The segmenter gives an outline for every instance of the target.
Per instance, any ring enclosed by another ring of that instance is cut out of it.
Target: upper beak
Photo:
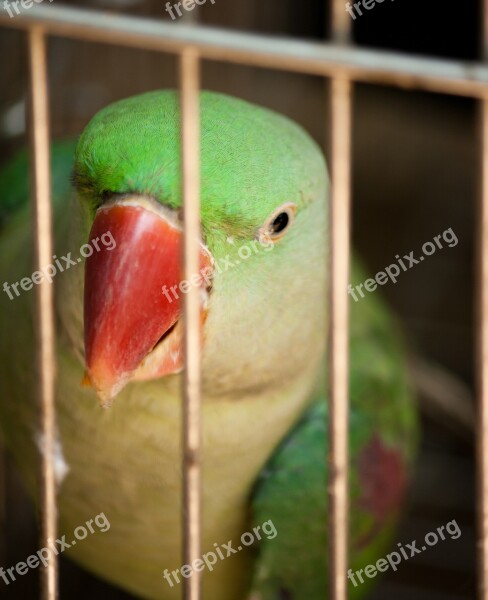
[[[181,258],[182,232],[174,212],[153,200],[144,197],[132,196],[121,199],[100,208],[97,212],[90,233],[90,245],[96,249],[87,260],[85,269],[84,328],[86,371],[88,378],[104,404],[110,404],[114,396],[132,379],[145,379],[162,376],[180,371],[183,365],[181,331],[178,321],[181,310]],[[205,291],[212,269],[212,256],[201,242],[201,270],[197,285]],[[202,303],[202,323],[207,309]],[[109,237],[114,243],[102,245]]]

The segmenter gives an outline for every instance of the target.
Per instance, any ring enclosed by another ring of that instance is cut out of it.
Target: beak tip
[[[130,378],[130,374],[125,374],[117,378],[115,382],[111,381],[100,381],[95,377],[90,374],[89,370],[86,370],[82,383],[82,386],[92,388],[95,392],[99,400],[99,403],[102,408],[110,408],[113,404],[115,398],[129,382]]]

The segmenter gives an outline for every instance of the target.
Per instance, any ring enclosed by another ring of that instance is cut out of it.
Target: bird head
[[[321,353],[325,331],[323,317],[325,308],[327,175],[322,154],[310,137],[295,123],[271,111],[228,96],[207,92],[201,92],[201,206],[200,273],[187,282],[182,279],[181,119],[177,92],[157,91],[120,101],[100,111],[85,128],[76,150],[74,179],[92,252],[85,265],[84,314],[84,339],[87,376],[103,403],[108,403],[130,382],[175,376],[183,367],[181,314],[183,296],[192,285],[200,289],[204,382],[216,394],[281,384],[304,368]]]

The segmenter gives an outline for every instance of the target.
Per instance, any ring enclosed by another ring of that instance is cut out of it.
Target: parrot
[[[191,285],[199,288],[202,341],[202,559],[192,567],[202,572],[204,597],[213,600],[316,600],[327,597],[328,434],[327,367],[328,214],[330,187],[324,154],[309,134],[291,119],[241,99],[212,91],[199,92],[201,199],[200,271],[189,282],[182,279],[181,257],[182,237],[181,115],[178,90],[155,90],[117,101],[96,113],[77,140],[53,142],[51,154],[54,253],[51,265],[32,273],[28,170],[30,161],[25,150],[7,162],[0,174],[0,304],[0,379],[2,387],[0,423],[3,439],[34,502],[38,488],[36,464],[43,447],[37,420],[34,289],[44,277],[54,286],[56,327],[56,396],[57,430],[55,462],[59,532],[73,541],[73,530],[102,512],[111,526],[71,545],[65,554],[95,575],[143,599],[181,600],[188,571],[182,563],[182,440],[183,300]],[[350,460],[349,553],[353,572],[387,553],[407,500],[417,452],[419,434],[418,413],[405,359],[406,342],[394,316],[377,293],[350,303],[349,448]],[[377,580],[347,580],[350,598],[364,598]],[[364,266],[354,257],[351,275],[358,280],[366,278]]]

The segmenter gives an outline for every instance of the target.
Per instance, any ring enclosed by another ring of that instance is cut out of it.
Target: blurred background
[[[474,256],[479,160],[477,132],[479,128],[476,102],[468,99],[357,84],[354,101],[353,240],[369,271],[373,274],[412,250],[419,255],[422,244],[451,227],[460,242],[453,248],[445,248],[400,276],[396,284],[383,285],[382,293],[399,316],[413,351],[440,371],[436,397],[452,397],[469,410],[474,384]],[[372,596],[376,600],[470,600],[475,597],[474,464],[472,431],[427,410],[424,417],[422,450],[407,515],[398,534],[399,541],[409,542],[455,518],[463,533],[459,541],[442,543],[402,564],[397,573],[388,572]],[[49,42],[52,132],[56,139],[76,137],[96,111],[113,101],[145,91],[177,86],[176,60],[170,55],[54,38]],[[481,7],[473,0],[428,3],[417,0],[385,1],[353,21],[354,42],[359,46],[391,49],[409,53],[468,60],[478,59]],[[328,139],[328,108],[327,85],[319,78],[212,62],[204,64],[203,87],[238,96],[284,113],[303,125],[326,150]],[[330,7],[322,0],[214,0],[199,7],[187,16],[202,24],[263,34],[320,40],[328,39]],[[26,45],[23,33],[0,28],[0,165],[26,144],[24,114],[26,79]],[[1,464],[0,491],[0,565],[13,565],[38,549],[34,512],[7,458]],[[82,571],[63,556],[61,560],[61,597],[124,600],[132,598]],[[66,4],[108,12],[170,21],[163,0],[96,0]],[[37,597],[37,571],[31,570],[10,588],[0,585],[0,598],[28,599]]]

